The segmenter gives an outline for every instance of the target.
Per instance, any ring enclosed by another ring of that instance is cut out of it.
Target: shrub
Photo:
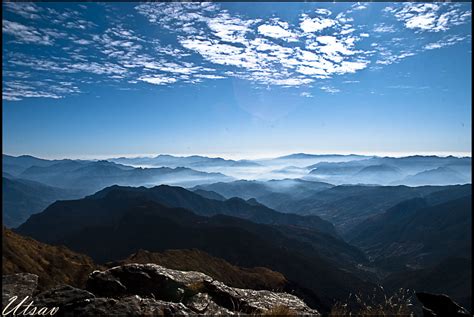
[[[412,301],[414,297],[414,292],[406,289],[400,289],[388,297],[382,286],[379,290],[375,289],[373,294],[364,296],[359,294],[350,294],[348,299],[345,303],[339,302],[334,305],[331,310],[329,316],[359,316],[363,317],[368,316],[415,316],[415,310]]]

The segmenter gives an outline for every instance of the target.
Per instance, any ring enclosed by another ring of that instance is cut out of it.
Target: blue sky
[[[30,154],[45,157],[102,157],[164,153],[220,155],[226,157],[260,157],[298,152],[321,153],[366,153],[399,155],[416,153],[471,154],[471,3],[130,3],[3,3],[3,152],[15,155]]]

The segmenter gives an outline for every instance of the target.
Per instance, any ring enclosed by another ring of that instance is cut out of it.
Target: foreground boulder
[[[33,299],[37,307],[58,307],[57,316],[151,316],[174,315],[188,315],[194,313],[181,303],[168,302],[149,298],[144,298],[137,295],[116,298],[106,297],[97,297],[93,294],[85,290],[78,289],[70,286],[66,286],[43,292]]]
[[[434,294],[422,292],[418,292],[416,295],[418,299],[423,305],[423,314],[425,317],[444,316],[463,317],[472,316],[469,312],[451,299],[451,298],[446,295],[442,294]]]
[[[25,273],[17,273],[19,274],[3,275],[2,278],[2,307],[5,307],[10,299],[15,296],[21,299],[25,298],[27,296],[31,298],[36,291],[38,284],[38,276],[33,274]]]
[[[298,314],[308,314],[317,315],[317,311],[310,308],[300,299],[294,295],[263,290],[256,290],[233,288],[213,279],[207,275],[199,272],[171,270],[155,264],[129,264],[127,265],[119,266],[103,271],[94,271],[87,282],[87,290],[99,296],[115,297],[137,295],[148,298],[153,298],[167,301],[183,303],[196,313],[219,314],[228,314],[232,312],[237,312],[250,314],[267,312],[280,306],[285,306]]]
[[[57,316],[131,316],[224,315],[267,314],[290,315],[319,315],[318,311],[310,308],[300,299],[294,295],[263,290],[242,289],[230,287],[200,272],[171,270],[155,264],[129,264],[111,268],[104,271],[95,271],[90,274],[85,290],[66,285],[54,288],[38,294],[33,297],[34,305],[38,307],[58,308]],[[22,294],[34,295],[35,291],[34,279],[35,275],[29,274],[29,279],[18,276],[3,290],[4,298],[6,293],[10,295],[16,292],[19,284]]]
[[[103,271],[94,271],[90,275],[86,285],[86,289],[100,296],[115,297],[129,295],[138,295],[148,297],[157,298],[168,301],[179,302],[185,297],[195,294],[205,281],[212,281],[212,278],[200,272],[171,270],[155,264],[126,264],[128,265],[119,266]]]

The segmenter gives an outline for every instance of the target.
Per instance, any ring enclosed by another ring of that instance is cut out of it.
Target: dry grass
[[[336,303],[332,308],[329,316],[359,316],[363,317],[368,316],[414,316],[414,311],[412,301],[414,294],[411,290],[400,289],[390,296],[386,295],[382,287],[378,290],[374,290],[374,294],[371,296],[364,296],[357,294],[351,294],[346,303]]]
[[[57,285],[64,284],[68,284],[77,287],[84,287],[89,274],[95,269],[100,269],[101,267],[95,264],[91,258],[85,255],[79,254],[72,251],[63,246],[54,246],[45,244],[28,237],[21,236],[4,227],[3,229],[2,254],[2,274],[9,274],[26,272],[35,274],[39,276],[39,287],[41,290],[50,288]]]
[[[292,309],[284,305],[278,305],[266,311],[262,314],[260,315],[267,316],[295,316],[297,315],[295,311],[291,310]]]
[[[119,264],[134,263],[154,263],[172,269],[187,271],[196,271],[204,273],[217,280],[222,282],[227,285],[232,287],[254,289],[281,290],[285,287],[287,280],[282,274],[263,267],[245,268],[235,266],[222,259],[214,257],[202,251],[195,249],[181,249],[177,250],[168,250],[164,252],[152,252],[140,250],[130,256],[126,259],[121,261],[107,264],[112,267]]]

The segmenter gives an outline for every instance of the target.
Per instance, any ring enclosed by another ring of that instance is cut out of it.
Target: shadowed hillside
[[[302,295],[309,304],[328,309],[334,298],[343,298],[353,291],[371,286],[351,274],[338,269],[319,254],[311,244],[288,236],[271,226],[253,223],[246,220],[222,215],[203,217],[181,208],[170,208],[154,202],[148,198],[134,195],[125,189],[116,188],[103,195],[80,200],[56,202],[40,214],[32,216],[27,222],[18,228],[18,232],[49,243],[63,243],[72,249],[89,255],[100,263],[122,259],[142,248],[154,252],[161,252],[167,249],[183,249],[196,248],[226,260],[235,265],[247,267],[263,266],[282,273],[289,280],[310,291]]]
[[[39,285],[43,290],[63,283],[78,287],[84,287],[88,276],[94,269],[99,268],[88,256],[74,252],[63,246],[54,246],[39,242],[31,238],[19,235],[3,227],[2,238],[2,274],[8,274],[26,272],[35,274],[39,276]]]
[[[37,182],[20,179],[11,179],[4,177],[2,179],[2,190],[3,196],[2,200],[3,212],[3,222],[6,227],[16,227],[28,219],[30,215],[41,211],[56,200],[79,198],[80,194],[70,190],[48,186]]]
[[[256,289],[282,290],[287,287],[288,282],[282,274],[263,267],[251,268],[242,268],[235,266],[224,260],[210,255],[198,249],[182,249],[180,250],[169,250],[162,252],[151,252],[144,250],[140,250],[121,261],[107,263],[106,265],[110,267],[130,263],[154,263],[172,269],[187,271],[197,271],[202,272],[232,287]]]

